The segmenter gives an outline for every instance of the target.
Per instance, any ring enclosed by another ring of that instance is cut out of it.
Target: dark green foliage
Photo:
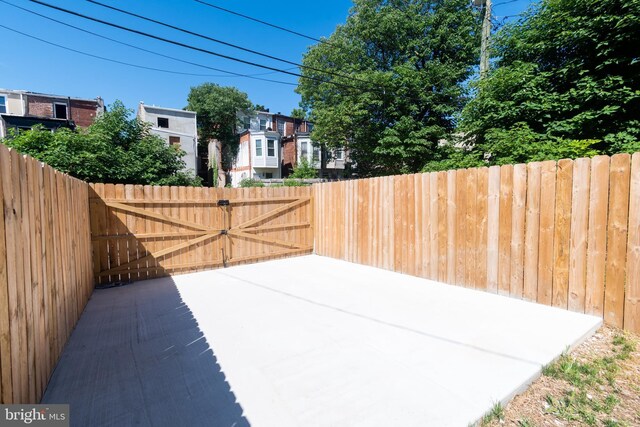
[[[479,32],[479,17],[467,0],[356,0],[346,24],[338,27],[327,42],[310,47],[303,60],[304,65],[318,69],[330,70],[349,77],[330,76],[307,68],[303,69],[304,75],[318,79],[355,87],[350,88],[301,78],[297,91],[302,95],[304,109],[309,109],[314,123],[313,139],[330,147],[348,146],[350,158],[356,162],[360,176],[419,171],[428,161],[438,156],[440,140],[448,137],[455,128],[454,116],[464,105],[463,82],[469,78],[478,59]]]
[[[75,131],[62,129],[52,132],[36,126],[31,130],[12,134],[1,142],[7,145],[40,160],[61,171],[89,182],[141,184],[150,185],[200,185],[200,180],[181,170],[185,167],[182,158],[184,153],[173,146],[169,146],[159,137],[149,133],[149,124],[129,116],[133,113],[117,100],[105,113],[98,117],[88,129]]]
[[[640,64],[637,38],[640,33],[640,0],[544,0],[531,8],[521,20],[500,30],[493,41],[497,60],[493,71],[485,80],[475,83],[476,97],[465,107],[462,117],[461,128],[469,140],[476,144],[472,154],[477,157],[490,154],[489,163],[494,164],[606,154],[640,151]]]
[[[229,170],[237,154],[239,141],[236,132],[236,127],[239,123],[237,112],[251,110],[253,107],[246,94],[233,87],[223,87],[213,83],[206,83],[191,88],[188,99],[187,109],[197,113],[197,119],[199,135],[199,140],[203,145],[212,140],[220,140],[222,147],[222,167],[225,171]]]

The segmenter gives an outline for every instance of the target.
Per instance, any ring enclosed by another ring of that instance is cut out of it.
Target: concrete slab
[[[42,402],[71,404],[72,424],[81,426],[160,425],[247,426],[465,426],[477,420],[498,401],[505,402],[538,376],[543,366],[593,333],[602,324],[599,318],[317,256],[308,256],[139,282],[132,285],[95,292],[54,373]]]

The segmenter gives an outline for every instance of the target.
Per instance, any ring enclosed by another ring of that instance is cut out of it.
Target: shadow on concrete
[[[208,342],[187,305],[183,301],[171,277],[135,282],[126,286],[95,291],[68,343],[48,385],[42,403],[70,403],[71,426],[225,426],[244,427],[250,425],[228,384],[215,355],[213,344]]]

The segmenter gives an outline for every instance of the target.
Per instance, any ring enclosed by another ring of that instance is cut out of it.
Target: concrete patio
[[[364,426],[465,426],[476,421],[498,401],[505,402],[536,378],[543,366],[593,333],[602,323],[598,318],[319,256],[300,257],[138,282],[122,287],[95,291],[66,347],[43,398],[43,403],[71,403],[71,425],[80,426]]]

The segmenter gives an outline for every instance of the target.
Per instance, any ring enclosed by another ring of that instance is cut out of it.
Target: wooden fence
[[[0,144],[0,230],[0,402],[4,404],[13,403],[33,403],[39,401],[63,348],[93,289],[93,285],[87,184],[63,174],[27,156],[22,156]]]
[[[319,254],[466,287],[478,289],[603,317],[607,323],[640,333],[640,152],[632,157],[627,154],[573,160],[566,160],[387,177],[315,185],[315,252]]]
[[[231,189],[100,184],[91,184],[92,189],[90,199],[95,283],[137,280],[276,258],[312,253],[313,245],[311,187],[282,187]],[[228,201],[228,205],[219,204],[220,199]]]

